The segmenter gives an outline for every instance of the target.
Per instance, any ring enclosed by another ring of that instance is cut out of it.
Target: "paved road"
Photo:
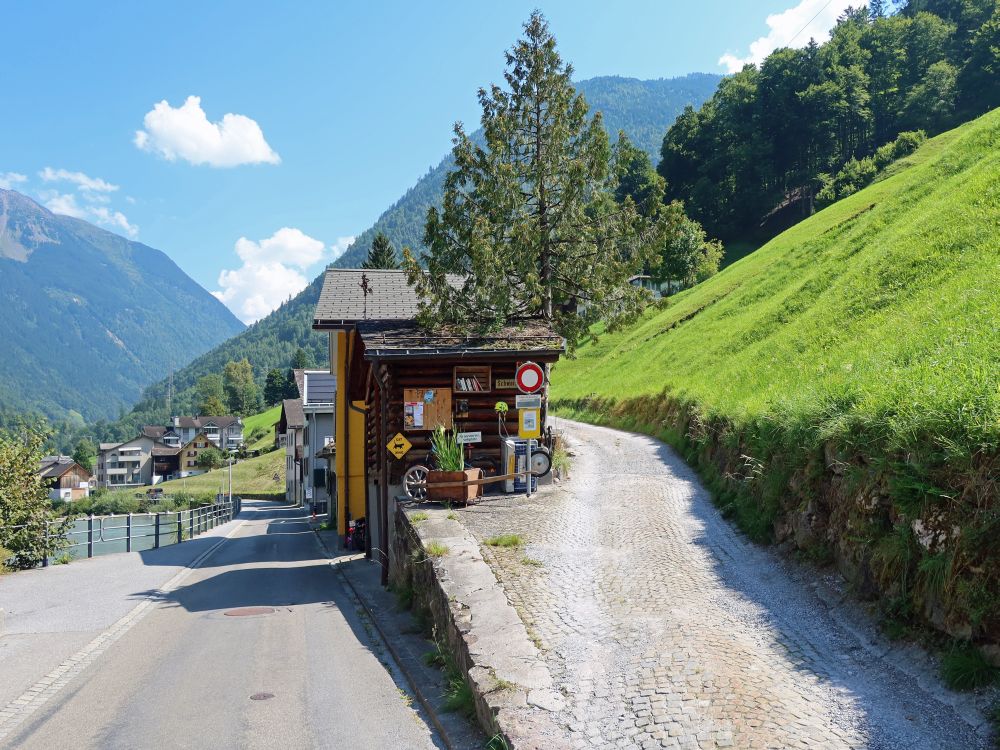
[[[24,748],[129,748],[146,747],[227,748],[431,748],[438,743],[380,661],[387,658],[320,548],[302,511],[247,501],[239,521],[218,530],[229,535],[202,541],[204,557],[195,569],[164,566],[157,581],[124,597],[132,606],[96,638],[92,638],[54,669],[46,662],[28,699],[0,711],[0,746]],[[9,618],[8,625],[23,631],[25,622],[68,631],[67,623],[41,609]],[[17,605],[5,578],[0,587],[0,606]],[[234,617],[234,610],[263,606],[272,612]],[[25,718],[24,708],[48,698]],[[82,569],[93,561],[70,564],[65,570]],[[50,570],[29,574],[42,582]],[[4,650],[0,649],[0,672],[5,672]]]
[[[483,548],[530,631],[537,638],[553,676],[570,700],[560,717],[574,747],[795,748],[971,749],[986,743],[949,703],[962,700],[936,685],[935,677],[892,664],[906,664],[912,655],[891,649],[862,621],[847,620],[842,606],[831,610],[809,584],[816,576],[786,564],[769,551],[748,543],[717,513],[695,474],[667,446],[649,437],[565,422],[574,458],[571,480],[532,499],[491,499],[460,513],[460,518],[480,540],[504,532],[521,533],[529,543],[524,551]]]

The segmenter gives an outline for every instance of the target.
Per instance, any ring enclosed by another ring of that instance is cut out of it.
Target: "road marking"
[[[159,596],[168,594],[174,590],[223,544],[247,523],[247,519],[240,522],[215,544],[182,569],[157,590],[158,594],[148,597],[115,623],[29,688],[19,697],[0,710],[0,740],[4,739],[26,719],[57,694],[113,644],[140,621],[159,601]]]

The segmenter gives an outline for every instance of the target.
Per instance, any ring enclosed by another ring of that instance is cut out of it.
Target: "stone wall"
[[[478,722],[490,736],[500,735],[510,748],[557,750],[568,745],[548,712],[562,708],[562,696],[552,689],[552,679],[524,626],[482,555],[475,539],[457,520],[449,519],[447,511],[435,505],[398,507],[392,518],[390,573],[390,585],[398,592],[406,592],[415,612],[430,621],[435,640],[452,655],[458,669],[472,689]],[[448,550],[438,556],[429,556],[425,549],[432,542]]]

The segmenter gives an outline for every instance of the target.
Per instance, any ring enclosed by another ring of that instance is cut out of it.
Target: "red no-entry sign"
[[[531,361],[523,363],[518,367],[515,378],[516,384],[519,390],[523,393],[530,394],[539,392],[544,385],[545,379],[544,372],[541,366]]]

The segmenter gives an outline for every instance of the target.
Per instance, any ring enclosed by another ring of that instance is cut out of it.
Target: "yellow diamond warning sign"
[[[412,445],[402,433],[397,433],[387,444],[388,451],[398,459],[401,459],[410,449]]]

